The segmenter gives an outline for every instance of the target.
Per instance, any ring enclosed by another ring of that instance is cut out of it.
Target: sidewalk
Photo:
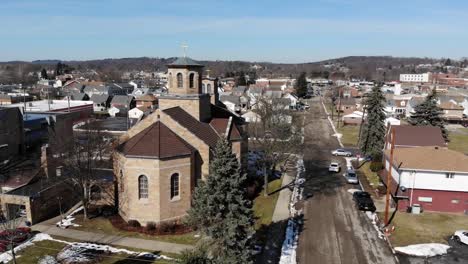
[[[119,236],[100,233],[96,232],[96,233],[82,231],[70,229],[62,229],[51,225],[37,224],[32,227],[32,230],[42,232],[54,236],[59,236],[82,241],[106,244],[142,249],[152,252],[158,251],[177,254],[187,249],[193,249],[194,247],[190,245],[177,244],[159,241]]]
[[[280,192],[275,208],[272,218],[272,222],[277,222],[288,219],[290,215],[289,209],[289,205],[292,191],[288,188],[283,188]],[[282,188],[283,187],[291,183],[294,179],[294,178],[290,176],[290,172],[286,173],[284,173],[282,184]]]

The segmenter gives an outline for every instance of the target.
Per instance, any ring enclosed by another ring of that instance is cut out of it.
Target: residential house
[[[352,113],[357,110],[356,99],[352,98],[340,98],[335,101],[336,109],[336,110],[341,112],[345,115]]]
[[[391,183],[390,187],[393,194],[400,198],[398,205],[398,209],[402,211],[406,211],[408,207],[419,206],[426,211],[448,212],[455,213],[468,213],[468,157],[462,153],[444,148],[431,146],[432,147],[394,148],[393,159],[390,167],[390,150],[385,150],[384,157],[385,169],[381,174],[381,178],[385,183],[387,180],[387,171],[391,170]]]
[[[250,85],[249,88],[246,93],[249,98],[249,106],[252,107],[257,103],[258,98],[262,97],[264,93],[264,88],[259,86]]]
[[[395,139],[395,148],[402,148],[426,146],[437,146],[443,148],[447,146],[443,137],[441,129],[439,127],[431,126],[421,126],[401,125],[399,126],[392,126],[388,128],[386,134],[386,138],[385,149],[390,149],[392,140],[392,130],[394,131]]]
[[[286,93],[283,97],[283,98],[288,99],[290,103],[289,108],[292,109],[296,109],[297,105],[298,101],[299,103],[299,98],[295,95],[291,93]]]
[[[145,95],[149,93],[149,88],[137,88],[139,87],[135,88],[134,89],[131,93],[130,95],[135,96],[133,97],[137,97]]]
[[[157,108],[157,99],[154,95],[150,94],[145,94],[147,95],[140,96],[135,99],[137,108],[152,109],[153,111],[153,109]]]
[[[83,93],[72,93],[69,95],[70,99],[71,100],[84,101],[89,100],[89,98],[87,94]]]
[[[228,110],[229,110],[234,113],[239,112],[240,112],[241,108],[240,104],[241,104],[240,100],[240,96],[230,95],[220,95],[220,102],[224,104]]]
[[[92,102],[93,100],[93,107],[94,113],[103,113],[107,112],[107,110],[110,104],[110,99],[109,95],[105,94],[93,94],[90,99]]]
[[[443,113],[443,119],[447,121],[448,122],[458,122],[462,121],[464,117],[463,116],[464,110],[463,106],[457,104],[451,101],[445,101],[447,102],[443,102],[438,106],[442,109]]]
[[[110,104],[111,108],[114,108],[118,109],[120,114],[122,115],[126,115],[129,110],[135,107],[135,101],[133,96],[125,95],[115,95],[112,99]]]
[[[239,96],[241,96],[245,94],[247,90],[247,86],[235,86],[237,87],[233,87],[232,91],[232,95]]]
[[[32,96],[28,94],[13,93],[10,93],[6,94],[0,94],[0,106],[3,105],[15,104],[23,102],[28,102],[33,100],[33,98]]]

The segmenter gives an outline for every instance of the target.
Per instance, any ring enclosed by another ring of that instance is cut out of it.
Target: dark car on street
[[[370,195],[368,192],[361,191],[357,191],[353,193],[353,199],[356,203],[357,208],[362,211],[368,211],[375,212],[376,210],[376,208]]]

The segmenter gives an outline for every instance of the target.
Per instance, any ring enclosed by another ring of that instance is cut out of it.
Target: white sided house
[[[468,157],[462,153],[444,148],[431,146],[433,147],[394,148],[391,176],[391,185],[392,195],[397,190],[397,196],[401,198],[398,205],[398,209],[403,211],[416,204],[421,206],[423,210],[430,211],[460,213],[468,213]],[[381,175],[385,183],[386,181],[386,176],[389,169],[390,150],[386,150],[384,155],[385,169]]]

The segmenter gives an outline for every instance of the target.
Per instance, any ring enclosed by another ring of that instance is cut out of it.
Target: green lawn
[[[450,131],[449,133],[449,137],[450,141],[448,145],[449,149],[465,153],[468,153],[468,128],[461,128],[454,131]]]
[[[27,247],[17,254],[21,257],[17,258],[17,263],[32,263],[30,264],[36,263],[43,257],[47,255],[53,256],[55,257],[67,244],[56,241],[46,240],[41,241],[35,242],[33,246]],[[116,254],[104,255],[98,263],[103,264],[112,264],[117,263],[121,264],[126,263],[157,263],[159,264],[174,263],[174,261],[162,260],[158,260],[151,262],[147,260],[138,260],[133,256],[122,253]],[[144,250],[137,249],[133,248],[121,247],[117,247],[119,248],[126,249],[138,252],[144,252]],[[177,258],[177,254],[161,253],[164,255],[173,258]],[[58,237],[53,237],[62,240],[70,241],[70,239]]]
[[[460,214],[451,214],[424,212],[420,215],[416,215],[400,212],[397,213],[392,223],[395,227],[395,232],[390,237],[393,246],[403,246],[422,243],[447,243],[447,239],[457,230],[464,229],[468,229],[468,216]]]
[[[339,125],[341,126],[337,129],[337,132],[342,134],[341,141],[345,147],[354,147],[357,145],[359,130],[359,126],[350,126],[352,125],[343,126]]]
[[[270,196],[265,197],[263,191],[255,198],[253,206],[254,214],[256,218],[255,228],[258,229],[263,225],[268,225],[271,223],[273,214],[279,194],[279,192],[274,193],[269,195]],[[281,188],[282,181],[283,177],[280,178],[273,181],[269,182],[268,188],[268,192],[271,193]]]
[[[118,229],[114,227],[108,219],[103,217],[99,217],[91,219],[84,221],[82,215],[76,215],[76,220],[73,222],[80,225],[79,227],[71,227],[74,229],[85,231],[94,232],[98,232],[108,234],[139,238],[152,240],[156,240],[173,243],[182,244],[194,245],[198,242],[199,238],[194,237],[195,233],[192,232],[190,233],[179,235],[163,235],[159,236],[127,231]]]
[[[370,162],[366,162],[363,166],[359,168],[359,171],[363,173],[369,182],[375,188],[377,188],[380,181],[378,176],[377,173],[370,170]]]

